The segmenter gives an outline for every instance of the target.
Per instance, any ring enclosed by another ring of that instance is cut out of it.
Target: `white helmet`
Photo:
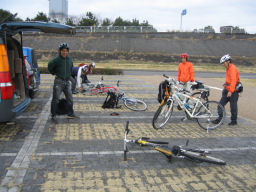
[[[87,67],[87,65],[83,65],[85,66],[82,66],[82,70],[83,72],[87,72],[88,65]]]
[[[222,56],[220,60],[220,62],[221,64],[229,60],[231,60],[231,56],[229,54],[225,54],[227,55]]]
[[[96,66],[97,65],[93,62],[92,61],[91,65],[94,69]]]

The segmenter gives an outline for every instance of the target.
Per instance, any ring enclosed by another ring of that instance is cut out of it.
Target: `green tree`
[[[124,20],[120,17],[119,17],[117,18],[116,18],[113,24],[113,26],[131,26],[132,23],[130,21]]]
[[[51,20],[51,22],[56,23],[61,23],[55,18]]]
[[[96,25],[96,27],[99,23],[97,18],[95,18],[97,17],[92,14],[94,13],[88,12],[86,13],[86,17],[81,17],[83,18],[79,21],[78,25],[81,26],[92,26]]]
[[[149,24],[147,20],[144,20],[140,25],[141,26],[152,26],[150,25]]]
[[[6,10],[2,9],[0,9],[0,22],[5,20],[6,21],[22,21],[22,19],[15,16],[18,14],[13,14]]]
[[[112,25],[112,23],[110,19],[106,18],[105,18],[102,23],[102,26],[108,26]]]
[[[74,20],[70,17],[68,18],[67,18],[65,23],[66,25],[75,26]]]
[[[32,21],[41,21],[46,22],[50,21],[50,17],[49,19],[46,14],[42,12],[38,12],[38,13],[35,18],[32,19]]]
[[[140,24],[139,20],[137,20],[136,18],[132,20],[131,25],[134,26],[139,26]]]

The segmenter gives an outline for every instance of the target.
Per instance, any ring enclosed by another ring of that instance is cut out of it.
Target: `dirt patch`
[[[255,110],[256,108],[256,102],[254,101],[256,93],[256,81],[253,82],[255,83],[251,83],[251,81],[246,81],[246,78],[243,82],[244,90],[242,94],[240,94],[238,102],[238,116],[249,119],[256,120]],[[206,85],[208,85],[214,87],[222,88],[222,85],[225,81],[225,77],[221,78],[198,78],[196,79],[201,81]],[[160,82],[164,80],[164,78],[160,75],[152,75],[150,76],[136,76],[136,78],[139,78],[158,86]],[[221,97],[221,91],[213,89],[211,89],[210,92],[210,100],[214,100],[219,101]],[[229,115],[230,111],[229,104],[227,104],[225,108],[226,108],[226,111]]]

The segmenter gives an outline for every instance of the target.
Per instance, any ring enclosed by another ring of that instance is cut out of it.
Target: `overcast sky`
[[[187,14],[182,17],[182,27],[183,31],[191,31],[195,29],[203,28],[209,25],[213,26],[216,32],[219,32],[219,27],[227,25],[238,26],[245,29],[249,33],[256,33],[256,0],[68,0],[68,15],[80,17],[89,11],[96,15],[100,19],[108,18],[113,21],[119,16],[123,19],[132,21],[135,18],[142,22],[146,20],[158,30],[163,32],[176,30],[180,30],[181,13],[183,9],[187,9]],[[32,18],[36,16],[38,12],[45,12],[48,16],[49,8],[49,0],[1,0],[0,8],[8,10],[12,13],[18,13],[18,17],[25,19],[28,17]]]

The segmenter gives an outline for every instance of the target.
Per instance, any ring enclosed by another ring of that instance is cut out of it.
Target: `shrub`
[[[121,75],[123,74],[123,70],[119,69],[103,68],[97,68],[93,70],[93,74],[108,75]],[[49,74],[49,72],[47,67],[39,67],[38,69],[41,74]]]

